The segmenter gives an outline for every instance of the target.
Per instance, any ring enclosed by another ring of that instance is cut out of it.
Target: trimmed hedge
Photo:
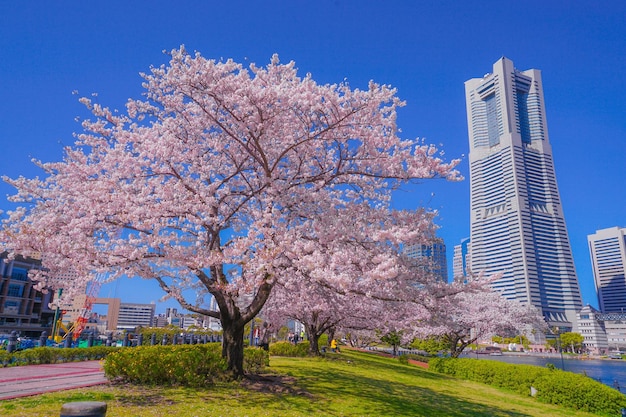
[[[424,363],[429,363],[429,361],[434,357],[418,354],[411,353],[407,354],[403,354],[397,357],[400,362],[404,364],[408,364],[409,360],[413,360]]]
[[[64,348],[42,347],[27,349],[11,353],[4,351],[0,351],[0,364],[3,366],[13,366],[43,364],[93,360],[100,360],[120,348],[114,347],[96,346],[89,348]]]
[[[104,365],[105,375],[109,378],[142,385],[162,385],[199,387],[219,381],[229,380],[229,376],[226,371],[227,363],[225,359],[221,357],[221,343],[211,343],[202,345],[148,346],[121,349],[107,356]],[[268,363],[268,357],[267,352],[256,348],[244,348],[244,371],[251,373],[260,372]]]
[[[448,358],[432,358],[429,363],[429,369],[441,373],[454,376],[458,378],[475,381],[499,387],[525,395],[530,395],[531,386],[537,390],[536,397],[539,401],[594,413],[600,413],[608,415],[620,415],[620,410],[626,407],[626,395],[586,376],[563,371],[556,369],[551,369],[530,365],[517,365],[487,360]]]
[[[269,347],[269,354],[272,356],[297,357],[306,357],[309,352],[309,342],[302,342],[294,345],[293,343],[285,341],[281,341],[279,342],[271,343]]]
[[[135,338],[139,334],[143,334],[143,339],[142,346],[151,346],[151,339],[153,334],[155,335],[156,343],[160,345],[162,342],[164,335],[167,335],[167,344],[171,344],[173,339],[174,335],[179,336],[181,332],[181,328],[172,328],[168,327],[164,328],[151,327],[149,328],[143,328],[139,329],[134,335]],[[198,337],[202,337],[203,335],[212,336],[216,336],[220,334],[219,332],[207,331],[194,331],[187,334],[192,334]],[[179,344],[182,339],[178,338]]]

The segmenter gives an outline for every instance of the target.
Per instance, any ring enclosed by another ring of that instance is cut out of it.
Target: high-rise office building
[[[539,308],[549,325],[567,331],[575,328],[576,314],[583,306],[558,190],[546,120],[541,74],[538,70],[517,71],[511,60],[503,57],[493,65],[493,72],[465,82],[470,152],[469,153],[471,201],[470,228],[470,247],[471,272],[503,275],[493,285],[494,289],[501,292],[504,296]]]
[[[410,258],[415,259],[415,267],[430,274],[438,280],[444,282],[448,282],[448,276],[446,250],[446,246],[441,238],[436,241],[428,244],[421,244],[407,245],[404,249],[404,254]]]
[[[469,238],[464,238],[466,239],[462,239],[460,244],[454,246],[453,259],[453,281],[464,281],[468,276],[469,250],[470,246],[470,242]]]
[[[626,228],[613,227],[611,228],[599,230],[594,234],[588,236],[589,249],[593,268],[594,280],[598,297],[599,306],[601,313],[623,313],[626,308]]]

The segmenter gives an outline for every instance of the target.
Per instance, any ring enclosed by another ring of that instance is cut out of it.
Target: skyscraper
[[[600,310],[603,313],[623,313],[626,308],[626,228],[613,227],[611,228],[599,230],[594,234],[588,236],[589,249],[593,267],[594,280],[597,292]]]
[[[469,79],[465,84],[470,153],[469,151],[471,197],[470,236],[471,244],[470,253],[472,273],[503,274],[492,286],[506,297],[539,308],[549,325],[568,331],[575,327],[577,312],[583,307],[556,181],[546,119],[541,74],[538,70],[517,71],[510,60],[504,57],[493,64],[493,71],[481,78]]]
[[[404,254],[409,257],[415,259],[415,267],[424,271],[430,274],[438,280],[444,282],[448,281],[447,261],[446,252],[446,246],[441,238],[429,244],[421,244],[407,245],[404,249]]]
[[[453,261],[453,281],[463,281],[467,278],[468,274],[469,253],[470,243],[470,238],[462,239],[460,244],[454,246]]]

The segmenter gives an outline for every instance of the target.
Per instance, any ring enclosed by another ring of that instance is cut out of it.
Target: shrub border
[[[622,408],[626,408],[626,396],[618,391],[586,376],[556,369],[552,369],[531,365],[517,365],[494,361],[465,358],[434,358],[429,361],[429,369],[439,373],[450,375],[459,378],[483,383],[513,391],[526,396],[533,395],[537,400],[542,402],[594,413],[605,413],[609,415],[619,415]],[[535,389],[531,395],[531,388]]]

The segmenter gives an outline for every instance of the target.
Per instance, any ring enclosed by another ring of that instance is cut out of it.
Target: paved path
[[[100,361],[87,361],[85,362],[75,362],[56,364],[49,364],[0,368],[0,400],[36,395],[49,392],[85,387],[103,384],[108,382],[104,375]]]

